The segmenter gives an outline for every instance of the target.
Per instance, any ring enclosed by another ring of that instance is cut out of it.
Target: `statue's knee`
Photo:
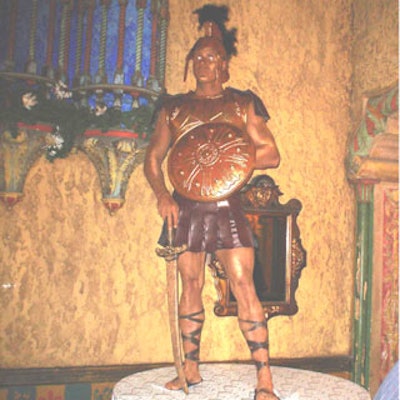
[[[240,275],[230,280],[230,284],[232,289],[240,292],[245,292],[251,291],[254,285],[252,279],[245,275]]]
[[[201,292],[204,286],[204,282],[203,279],[195,278],[184,278],[186,279],[182,279],[182,290],[189,293]]]

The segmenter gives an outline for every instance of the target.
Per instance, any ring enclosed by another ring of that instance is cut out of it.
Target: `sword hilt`
[[[164,247],[160,248],[156,248],[156,254],[161,257],[165,258],[166,261],[172,261],[176,259],[177,259],[178,255],[182,253],[187,250],[187,245],[185,244],[178,246],[177,247],[173,246],[173,236],[174,236],[172,228],[168,228],[168,245]]]

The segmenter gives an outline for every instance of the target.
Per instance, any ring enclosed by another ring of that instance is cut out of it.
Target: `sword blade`
[[[182,339],[179,326],[178,312],[179,294],[178,296],[179,288],[177,263],[176,258],[167,262],[167,282],[168,304],[168,309],[170,328],[171,339],[174,361],[175,367],[182,390],[188,395],[188,387],[183,367],[182,343]]]

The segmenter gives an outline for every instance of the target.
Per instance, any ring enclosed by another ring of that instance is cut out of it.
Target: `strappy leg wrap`
[[[254,359],[254,353],[259,350],[262,349],[266,351],[266,359],[268,359],[268,355],[269,345],[267,333],[267,321],[265,320],[260,321],[244,320],[239,317],[239,322],[240,326],[249,348],[255,363],[258,372],[262,368],[268,366],[268,360],[261,361]],[[249,333],[257,330],[258,329],[265,329],[267,339],[264,341],[254,341],[249,338]],[[246,330],[244,327],[244,325],[250,326]]]
[[[205,320],[204,313],[204,309],[199,311],[191,314],[185,315],[180,315],[179,318],[181,321],[184,320],[200,325],[197,329],[189,332],[183,332],[183,329],[181,328],[182,333],[182,337],[184,344],[185,349],[185,343],[191,343],[194,347],[194,349],[190,351],[185,351],[185,358],[192,361],[199,362],[200,344],[200,339],[204,321]]]

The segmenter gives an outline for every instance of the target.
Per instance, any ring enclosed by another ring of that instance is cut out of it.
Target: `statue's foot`
[[[261,388],[255,390],[254,399],[255,400],[280,400],[278,396],[275,395],[273,391],[267,389]]]
[[[177,377],[172,380],[168,382],[165,384],[165,388],[169,390],[183,390],[182,386],[180,382],[179,377]],[[187,379],[187,386],[189,387],[194,386],[200,384],[203,380],[200,376],[199,378],[191,380]]]

